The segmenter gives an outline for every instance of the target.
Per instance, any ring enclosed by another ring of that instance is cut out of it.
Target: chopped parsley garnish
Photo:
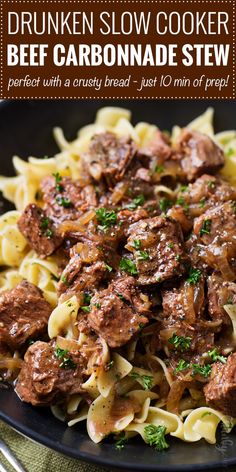
[[[207,183],[208,188],[213,189],[215,186],[215,182],[213,181],[208,181],[208,185]]]
[[[141,194],[139,195],[133,199],[133,201],[127,205],[126,204],[126,208],[130,210],[134,210],[140,206],[142,206],[145,202],[145,198],[143,194]]]
[[[96,213],[97,220],[99,224],[99,229],[104,230],[106,230],[117,223],[117,216],[114,210],[108,210],[105,208],[100,208],[95,211]]]
[[[164,166],[162,165],[156,165],[155,170],[155,172],[160,174],[164,172]]]
[[[76,367],[76,365],[68,354],[68,350],[65,350],[58,347],[56,347],[55,351],[55,355],[58,359],[62,361],[59,366],[60,368],[67,369],[75,369]]]
[[[167,244],[168,247],[172,249],[173,249],[174,245],[174,244],[175,243],[171,242]]]
[[[53,230],[49,228],[45,231],[45,236],[49,239],[51,239],[53,236]]]
[[[161,425],[157,426],[153,424],[151,424],[144,427],[144,437],[147,443],[151,446],[155,446],[155,448],[159,451],[161,451],[168,448],[169,446],[165,439],[166,429],[166,427]]]
[[[137,250],[137,256],[138,260],[149,260],[150,258],[150,257],[147,251],[143,250],[139,250],[138,252]]]
[[[105,263],[105,267],[107,271],[108,270],[110,272],[114,271],[113,270],[113,268],[109,265]]]
[[[42,218],[40,226],[41,230],[42,229],[45,236],[50,239],[51,237],[52,239],[53,234],[53,230],[49,228],[48,229],[48,224],[49,226],[50,222],[49,218],[45,217],[43,218]]]
[[[143,329],[145,327],[145,323],[140,323],[139,326],[140,329]]]
[[[61,185],[62,177],[58,172],[51,174],[53,175],[55,179],[56,189],[58,192],[62,192],[63,190],[63,186]]]
[[[148,390],[152,388],[153,384],[153,380],[154,380],[153,376],[144,375],[138,374],[140,373],[133,371],[135,372],[131,372],[130,375],[133,379],[138,380],[140,381],[144,389],[144,390]]]
[[[185,211],[186,209],[186,212],[189,208],[189,206],[186,202],[183,196],[181,196],[176,200],[176,204],[183,207]]]
[[[214,350],[208,352],[209,357],[211,357],[211,358],[214,362],[219,361],[224,364],[227,362],[227,357],[224,356],[219,354],[217,348],[212,349]]]
[[[139,240],[133,240],[133,244],[132,244],[134,248],[138,250],[139,249],[141,248],[141,241]]]
[[[163,213],[166,213],[169,208],[171,208],[172,204],[172,202],[168,199],[164,197],[165,198],[163,198],[159,201],[159,205],[160,209]]]
[[[56,200],[59,205],[65,207],[63,208],[67,208],[71,207],[72,203],[70,199],[66,197],[58,196],[57,195]]]
[[[32,345],[36,342],[34,340],[30,339],[29,338],[27,342],[30,347]]]
[[[122,301],[126,301],[125,300],[124,296],[120,293],[117,293],[117,295]]]
[[[193,369],[192,374],[193,376],[197,374],[199,374],[206,378],[211,374],[212,366],[209,364],[203,365],[205,366],[198,364],[192,364]]]
[[[89,313],[90,311],[90,306],[81,306],[81,310],[86,313]]]
[[[181,191],[182,193],[186,191],[188,188],[188,186],[186,185],[181,185],[180,189],[180,193]]]
[[[172,337],[168,339],[169,343],[171,343],[174,347],[182,352],[183,352],[189,349],[191,344],[192,338],[190,337],[178,336],[175,332]]]
[[[105,366],[105,371],[106,371],[110,370],[113,366],[114,364],[114,360],[110,360],[112,361],[106,363]]]
[[[190,367],[190,363],[182,359],[179,362],[177,367],[175,368],[174,373],[177,373],[187,369]]]
[[[201,271],[198,269],[190,268],[189,272],[188,277],[186,280],[190,285],[194,285],[197,284],[200,279],[201,275]]]
[[[175,258],[177,260],[175,261],[180,261],[181,259],[181,257],[178,253]]]
[[[226,304],[233,304],[233,298],[231,297],[230,296],[227,300]]]
[[[204,234],[210,234],[212,221],[210,219],[206,219],[203,223],[203,224],[200,230],[200,235],[202,236]]]
[[[85,305],[89,305],[91,300],[92,296],[90,293],[86,292],[84,292],[83,295],[83,302]]]
[[[115,447],[118,451],[119,450],[123,449],[128,440],[128,438],[126,438],[125,433],[124,431],[118,436],[117,437],[115,445]]]
[[[69,286],[70,284],[66,277],[67,276],[62,275],[60,278],[60,279],[65,285]]]
[[[120,269],[132,275],[137,275],[138,272],[135,263],[128,258],[127,257],[123,257],[120,261],[119,268],[120,266]]]
[[[204,197],[200,200],[199,204],[200,208],[204,208],[204,207],[206,203],[206,198]]]
[[[94,306],[98,309],[102,308],[101,307],[101,304],[97,302],[93,304],[95,305]]]

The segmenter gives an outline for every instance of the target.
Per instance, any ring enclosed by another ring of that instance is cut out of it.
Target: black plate
[[[109,104],[129,107],[133,112],[134,123],[141,120],[156,123],[163,129],[169,129],[175,124],[184,125],[201,113],[209,106],[214,106],[216,113],[215,125],[217,131],[236,128],[236,102],[230,101],[215,102],[207,101],[128,101],[124,102],[90,101],[16,101],[1,103],[0,108],[0,174],[13,175],[13,170],[11,160],[12,155],[17,154],[24,158],[31,154],[40,157],[53,154],[57,149],[52,137],[52,128],[59,125],[65,130],[65,134],[68,139],[75,137],[77,130],[82,126],[93,121],[97,108]],[[171,446],[168,451],[159,453],[144,444],[136,438],[128,443],[123,450],[117,451],[111,442],[106,441],[101,445],[97,445],[91,442],[83,425],[69,428],[51,415],[50,410],[37,408],[21,403],[12,390],[1,388],[0,393],[0,418],[25,435],[49,447],[67,455],[80,459],[94,462],[106,466],[145,471],[161,470],[166,471],[173,471],[194,470],[236,464],[236,431],[228,435],[219,428],[217,445],[209,445],[204,441],[189,444],[169,438]]]

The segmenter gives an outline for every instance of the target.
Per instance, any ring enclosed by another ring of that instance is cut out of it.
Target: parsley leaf
[[[200,235],[202,236],[204,234],[210,234],[212,221],[210,219],[206,219],[203,223],[203,224],[200,230]]]
[[[195,285],[200,279],[201,275],[201,271],[198,269],[190,268],[188,276],[189,277],[185,280],[191,285]]]
[[[204,208],[204,207],[206,203],[206,198],[205,197],[201,198],[201,199],[199,203],[200,208]]]
[[[211,372],[212,368],[210,364],[202,365],[196,364],[192,364],[193,370],[192,374],[193,376],[197,374],[199,374],[206,378],[211,374]]]
[[[113,268],[109,265],[105,263],[105,267],[107,271],[108,269],[108,272],[112,272],[113,270]]]
[[[217,348],[212,349],[214,350],[208,352],[209,357],[211,357],[211,358],[215,363],[215,361],[219,361],[224,364],[227,362],[227,357],[220,355],[219,354]]]
[[[55,179],[56,189],[58,192],[62,192],[63,190],[63,186],[61,185],[62,177],[58,172],[51,174],[53,175]]]
[[[190,367],[190,363],[182,359],[179,362],[177,367],[175,368],[174,373],[177,373],[187,369]]]
[[[145,198],[143,194],[138,195],[136,198],[134,198],[132,202],[125,206],[127,207],[124,207],[130,210],[134,210],[138,207],[143,205],[145,202]]]
[[[128,440],[128,438],[126,438],[125,433],[124,431],[118,435],[116,440],[115,447],[118,451],[119,450],[123,449],[125,445]]]
[[[176,200],[176,204],[183,207],[185,211],[186,209],[186,212],[189,208],[189,206],[186,202],[183,196],[181,196]]]
[[[117,216],[114,210],[108,210],[105,208],[100,208],[95,211],[96,213],[97,220],[99,224],[99,229],[106,230],[117,223]]]
[[[155,170],[155,172],[160,174],[164,172],[164,166],[162,165],[156,165]]]
[[[60,279],[65,285],[69,286],[70,284],[66,277],[67,276],[62,275],[60,278]]]
[[[137,275],[138,272],[135,263],[128,258],[127,257],[123,257],[120,261],[119,268],[120,266],[120,269],[132,275]]]
[[[207,188],[213,189],[215,186],[215,181],[208,181],[207,186],[209,187]]]
[[[166,431],[166,427],[161,425],[157,426],[153,424],[144,427],[144,437],[147,443],[151,446],[155,446],[155,448],[159,451],[161,451],[168,448],[169,446],[166,441],[165,438]]]
[[[159,201],[159,205],[160,209],[163,213],[166,213],[169,208],[171,208],[172,204],[172,202],[168,199],[164,197],[164,198]]]
[[[68,208],[72,206],[72,204],[71,200],[66,197],[58,196],[57,195],[56,200],[59,205],[65,207],[63,208]]]
[[[149,260],[150,258],[150,257],[147,251],[145,250],[140,250],[138,251],[137,252],[137,256],[138,260]]]
[[[131,372],[130,375],[133,379],[138,380],[140,381],[144,389],[144,390],[148,390],[152,388],[153,384],[153,380],[154,380],[153,376],[144,375],[138,374],[140,373],[133,371],[135,372]]]
[[[90,308],[90,306],[82,306],[80,307],[83,312],[88,313],[91,311]]]
[[[54,352],[56,357],[60,360],[62,361],[59,366],[60,368],[67,369],[75,369],[76,367],[76,365],[68,354],[68,350],[66,350],[62,349],[57,346]]]
[[[139,249],[141,248],[141,241],[139,240],[133,240],[133,244],[132,244],[134,248],[138,250]]]
[[[171,343],[175,348],[181,350],[179,351],[183,352],[189,349],[191,344],[192,339],[193,338],[189,337],[178,336],[175,332],[172,337],[168,339],[169,343]]]
[[[85,305],[89,305],[91,300],[92,296],[90,293],[86,292],[84,292],[83,295],[83,302]]]

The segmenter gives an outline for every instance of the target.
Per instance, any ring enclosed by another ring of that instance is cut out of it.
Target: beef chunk
[[[204,387],[204,392],[207,404],[212,407],[222,412],[227,415],[235,417],[236,415],[236,404],[235,400],[236,392],[236,353],[234,353],[228,357],[227,364],[216,363],[213,368],[210,382]]]
[[[145,219],[131,225],[128,232],[129,236],[126,248],[133,253],[138,273],[138,282],[142,285],[150,284],[160,282],[182,274],[184,271],[185,256],[183,246],[183,238],[181,229],[178,223],[170,220],[164,217],[152,217],[154,218]]]
[[[34,204],[29,204],[25,209],[20,218],[18,222],[18,226],[20,231],[24,235],[32,249],[34,249],[39,255],[44,256],[48,256],[52,254],[62,243],[62,239],[60,235],[59,235],[55,226],[52,222],[47,216],[44,210],[43,210]]]
[[[11,349],[18,349],[25,344],[28,339],[35,339],[46,331],[48,319],[52,310],[49,304],[44,298],[40,289],[27,281],[23,281],[11,290],[4,291],[0,295],[0,344],[3,343],[7,344]]]
[[[140,297],[140,294],[136,287],[136,282],[134,278],[126,276],[116,280],[108,286],[108,288],[94,295],[91,301],[91,310],[88,316],[88,321],[90,326],[95,332],[103,337],[111,348],[119,347],[127,343],[142,326],[148,322],[145,312],[147,311]]]
[[[230,282],[224,281],[220,274],[214,273],[208,277],[207,283],[208,287],[208,310],[210,315],[213,320],[222,320],[223,324],[227,325],[231,325],[231,321],[230,318],[223,308],[224,305],[231,304],[236,304],[236,285],[234,282]]]
[[[196,131],[192,131],[186,128],[182,132],[178,144],[178,151],[181,157],[180,163],[186,178],[190,182],[205,173],[216,173],[224,164],[224,155],[222,150],[207,136]]]
[[[192,284],[187,281],[183,281],[178,288],[166,289],[162,290],[163,303],[162,324],[163,332],[161,329],[160,336],[165,345],[174,333],[180,336],[191,338],[191,342],[186,354],[193,352],[200,354],[200,353],[204,353],[212,348],[214,344],[214,333],[212,328],[204,318],[205,303],[204,290],[204,280],[202,275],[197,283]],[[168,343],[168,348],[174,350],[174,346]]]
[[[88,241],[87,244],[83,245],[79,243],[71,248],[70,255],[71,258],[69,262],[62,273],[58,286],[58,293],[62,295],[65,291],[66,295],[79,292],[86,289],[93,289],[98,287],[103,279],[107,279],[112,271],[112,266],[110,266],[102,259],[105,259],[110,262],[109,259],[110,254],[106,250],[106,249]]]
[[[166,134],[165,134],[159,130],[157,130],[154,136],[150,142],[143,148],[138,153],[143,154],[152,157],[154,156],[158,158],[159,163],[163,162],[168,159],[171,155],[172,151],[170,144],[170,142]]]
[[[58,222],[65,220],[73,220],[78,218],[84,211],[97,206],[97,201],[95,189],[92,185],[89,185],[82,187],[79,181],[74,181],[68,177],[59,178],[59,182],[52,176],[43,178],[41,183],[41,187],[43,198],[45,205],[45,210],[47,214],[53,221]]]
[[[85,157],[85,165],[88,165],[88,169],[91,176],[98,181],[103,177],[104,177],[109,187],[114,185],[118,181],[122,179],[128,167],[135,155],[136,151],[136,147],[133,141],[129,138],[124,137],[120,138],[116,137],[115,134],[106,132],[106,133],[97,134],[92,139],[88,153]]]
[[[236,226],[235,202],[227,202],[209,209],[202,215],[194,220],[194,233],[197,239],[198,249],[198,257],[203,260],[206,265],[219,271],[220,271],[224,279],[231,281],[235,280],[236,276],[235,270],[236,242],[235,238]],[[191,241],[189,243],[191,246]]]
[[[178,323],[180,327],[184,323],[189,324],[193,324],[202,317],[204,310],[204,281],[202,277],[196,284],[191,284],[187,281],[182,282],[178,288],[174,288],[162,290],[163,304],[163,314],[164,320],[169,327]]]
[[[56,354],[54,342],[49,343],[38,341],[29,347],[25,355],[23,366],[19,374],[15,390],[21,400],[36,406],[43,406],[52,405],[61,402],[68,395],[78,394],[83,391],[81,385],[84,380],[84,371],[87,364],[86,360],[79,351],[66,353],[64,357],[58,358]],[[66,358],[70,360],[65,362]]]

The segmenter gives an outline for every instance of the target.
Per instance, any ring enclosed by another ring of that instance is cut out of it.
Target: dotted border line
[[[216,99],[220,100],[223,99],[236,99],[235,78],[235,66],[236,42],[235,33],[236,35],[235,17],[236,11],[235,4],[235,0],[224,0],[224,4],[233,4],[233,96],[228,97],[226,96],[204,96],[199,97],[167,96],[162,97],[158,96],[151,96],[146,97],[144,96],[116,97],[112,96],[108,97],[93,96],[95,97],[87,96],[76,96],[66,97],[62,96],[56,97],[37,97],[28,96],[30,97],[14,96],[3,96],[3,4],[15,3],[13,4],[22,3],[37,3],[50,4],[54,3],[58,4],[78,3],[78,0],[0,0],[0,98],[5,99],[79,99],[126,99],[137,99],[141,100],[144,99],[148,100],[155,99]],[[79,3],[152,3],[182,3],[184,0],[79,0]],[[222,4],[222,0],[185,0],[186,3],[199,4]]]

